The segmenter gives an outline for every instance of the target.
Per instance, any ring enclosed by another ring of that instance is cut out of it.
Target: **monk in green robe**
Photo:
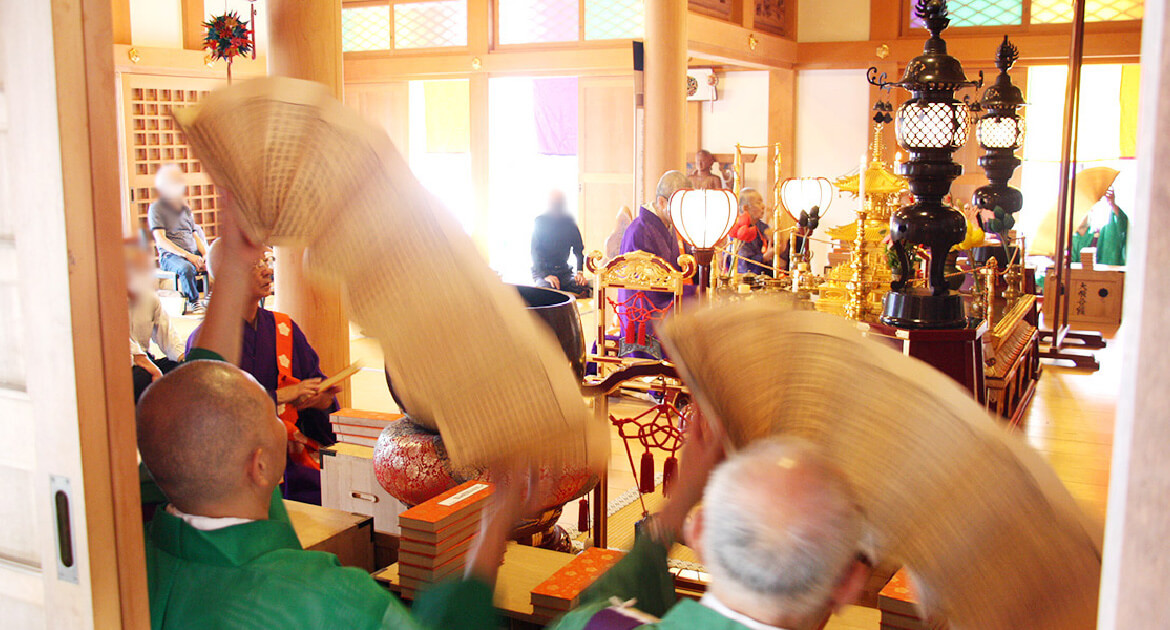
[[[796,630],[815,627],[834,611],[854,601],[864,587],[870,569],[858,559],[861,519],[843,476],[808,443],[785,438],[758,442],[721,465],[702,489],[711,455],[684,453],[677,492],[661,511],[644,521],[632,550],[582,595],[582,605],[555,624],[555,630],[632,630],[636,628],[668,630]],[[690,545],[700,554],[710,576],[710,586],[700,601],[676,600],[672,576],[667,569],[667,551],[682,528]],[[705,505],[686,521],[687,511],[701,495]],[[688,451],[704,440],[690,437]]]
[[[1081,249],[1096,244],[1096,255],[1095,260],[1096,264],[1122,266],[1126,264],[1126,251],[1128,227],[1128,217],[1116,204],[1114,191],[1111,187],[1105,194],[1103,198],[1110,207],[1111,213],[1108,222],[1096,232],[1090,231],[1089,217],[1087,215],[1073,235],[1072,254],[1074,261],[1079,259]]]
[[[147,530],[146,552],[152,629],[186,629],[303,628],[472,630],[497,628],[497,619],[492,607],[492,588],[510,528],[520,515],[519,489],[501,489],[495,512],[485,518],[478,544],[470,554],[466,579],[437,586],[419,597],[410,611],[361,569],[341,567],[334,554],[302,550],[277,490],[284,470],[288,441],[271,399],[256,381],[230,363],[240,352],[239,314],[247,300],[247,278],[260,253],[235,227],[231,211],[221,213],[226,272],[222,275],[188,362],[151,385],[141,398],[137,412],[138,445],[143,462],[171,504],[157,511]]]

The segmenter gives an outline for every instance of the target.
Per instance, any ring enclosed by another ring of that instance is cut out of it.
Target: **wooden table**
[[[369,516],[293,501],[284,500],[284,504],[302,547],[307,550],[330,552],[337,555],[342,565],[358,567],[368,572],[374,569],[373,519]]]
[[[545,621],[543,617],[534,616],[530,596],[533,589],[574,558],[574,554],[565,553],[509,543],[498,576],[494,594],[494,605],[503,615],[513,620],[542,627]],[[400,593],[398,565],[394,564],[375,573],[373,577],[392,591]]]

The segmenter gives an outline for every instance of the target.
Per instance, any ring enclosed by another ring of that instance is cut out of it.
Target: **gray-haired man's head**
[[[723,463],[711,476],[705,492],[698,534],[704,562],[712,576],[712,591],[729,606],[765,622],[801,623],[850,602],[864,584],[866,570],[856,561],[861,533],[860,516],[847,484],[839,471],[811,444],[795,439],[772,439],[756,443]]]
[[[690,187],[690,182],[685,174],[676,170],[671,170],[664,173],[659,179],[656,189],[655,209],[657,214],[667,226],[672,225],[669,209],[669,201],[675,192]]]

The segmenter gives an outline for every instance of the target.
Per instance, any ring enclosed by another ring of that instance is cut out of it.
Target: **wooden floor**
[[[1120,340],[1125,333],[1124,327],[1113,335],[1107,348],[1096,353],[1102,368],[1096,373],[1046,363],[1033,401],[1019,430],[1023,438],[1044,456],[1089,516],[1103,526],[1106,508],[1116,403],[1120,379]],[[351,338],[351,357],[364,359],[367,368],[351,380],[352,403],[355,407],[385,411],[394,410],[380,368],[382,355],[378,344],[355,331]],[[634,486],[634,477],[619,438],[615,434],[609,472],[610,496],[616,496]],[[830,630],[878,630],[880,617],[876,610],[851,606],[827,625]],[[184,334],[196,324],[194,318],[178,318],[177,326]],[[646,403],[626,401],[616,404],[615,409],[634,409]],[[586,331],[592,326],[591,313],[585,311]]]

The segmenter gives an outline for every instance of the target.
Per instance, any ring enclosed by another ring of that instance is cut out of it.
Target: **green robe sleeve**
[[[1128,217],[1120,210],[1111,216],[1110,221],[1101,228],[1098,238],[1097,257],[1097,263],[1104,265],[1116,265],[1120,266],[1126,264],[1126,252],[1128,225]]]
[[[1083,235],[1078,232],[1074,231],[1072,237],[1071,258],[1073,262],[1079,262],[1081,250],[1090,245],[1094,237],[1094,233],[1088,230]]]
[[[197,347],[191,350],[184,359],[184,362],[188,362],[200,360],[224,361],[224,358],[216,352]]]
[[[418,623],[424,627],[436,630],[493,630],[499,627],[499,619],[492,602],[492,590],[483,582],[477,580],[446,581],[422,593],[414,603],[411,610]],[[395,626],[383,626],[390,629]]]
[[[661,618],[676,602],[673,575],[668,571],[667,560],[668,549],[646,536],[639,534],[631,551],[582,594],[579,607],[565,616],[554,626],[555,630],[582,630],[596,613],[609,606],[611,597],[623,601],[636,600],[635,606],[638,610]]]

